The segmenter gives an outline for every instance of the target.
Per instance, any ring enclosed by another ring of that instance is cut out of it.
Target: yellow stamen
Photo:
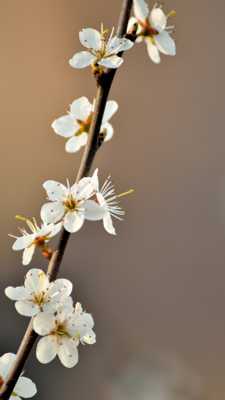
[[[25,222],[24,221],[26,222],[28,220],[29,219],[25,217],[20,215],[16,215],[15,218],[17,220]]]
[[[168,19],[170,17],[176,17],[177,14],[175,10],[171,10],[167,15]]]
[[[126,192],[120,194],[115,197],[120,198],[133,193],[134,191],[134,189],[131,189]]]

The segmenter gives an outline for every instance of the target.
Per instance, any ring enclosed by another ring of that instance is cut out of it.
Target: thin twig
[[[83,177],[88,175],[95,157],[98,146],[98,138],[102,122],[104,112],[108,96],[116,71],[117,70],[110,70],[104,74],[98,85],[96,97],[94,114],[90,128],[88,137],[88,141],[83,154],[76,180],[78,182]],[[8,400],[13,391],[16,383],[23,370],[26,361],[33,347],[38,336],[32,329],[32,320],[31,320],[19,347],[15,363],[6,380],[1,390],[0,395],[0,400]],[[58,274],[61,263],[70,235],[67,231],[63,230],[57,250],[53,254],[49,263],[47,271],[50,281],[55,280]],[[125,35],[132,6],[132,0],[123,0],[117,31],[117,36],[121,37]]]

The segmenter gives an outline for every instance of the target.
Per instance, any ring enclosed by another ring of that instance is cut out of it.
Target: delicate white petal
[[[47,223],[56,223],[61,220],[64,214],[64,207],[62,203],[58,202],[55,202],[51,203],[47,203],[42,206],[41,211],[41,219]]]
[[[117,112],[118,108],[118,103],[116,101],[110,100],[111,101],[107,101],[103,117],[102,122],[102,124],[104,124],[109,121],[116,112]]]
[[[161,8],[157,7],[154,7],[151,12],[150,15],[150,22],[151,26],[159,32],[160,32],[166,28],[167,22],[167,17]]]
[[[91,329],[87,332],[88,333],[81,338],[81,342],[87,344],[91,345],[96,343],[96,336],[95,332]]]
[[[149,9],[147,3],[143,0],[134,0],[134,13],[136,18],[140,21],[145,21],[148,17],[149,13]]]
[[[62,224],[61,222],[56,224],[51,224],[49,227],[51,231],[50,234],[47,235],[51,238],[58,234],[61,230],[62,228]]]
[[[48,199],[51,201],[63,201],[67,194],[67,189],[64,185],[59,182],[53,180],[49,180],[45,182],[44,181],[43,187],[46,191],[48,196]]]
[[[57,349],[58,347],[56,339],[57,338],[52,335],[50,335],[40,339],[37,345],[36,352],[37,359],[42,363],[45,364],[50,362],[56,357],[57,353]]]
[[[103,126],[102,124],[101,131],[105,130],[106,132],[106,134],[104,140],[106,142],[110,140],[113,136],[114,132],[114,130],[111,124],[109,123],[105,123]]]
[[[78,120],[84,121],[88,120],[87,119],[90,115],[92,111],[92,105],[86,97],[83,96],[79,98],[73,101],[73,102],[70,106],[70,111],[74,118]]]
[[[55,314],[42,312],[43,313],[40,313],[34,318],[33,323],[33,328],[35,331],[37,333],[42,336],[44,336],[50,334],[53,330],[55,326],[55,319],[54,315]]]
[[[102,58],[99,62],[98,60],[98,64],[107,68],[114,69],[115,69],[121,66],[124,60],[120,57],[116,55],[113,55],[107,58]]]
[[[101,48],[101,35],[97,30],[90,28],[86,28],[79,32],[79,36],[81,44],[85,47],[91,49],[93,49],[97,51]]]
[[[16,357],[16,355],[12,353],[5,353],[4,355],[0,357],[0,374],[3,378],[4,379],[8,375],[9,371],[13,365],[15,361]]]
[[[154,63],[159,64],[161,60],[160,57],[159,51],[157,47],[157,46],[152,43],[151,39],[146,39],[147,49],[149,56]]]
[[[74,153],[80,150],[81,147],[86,145],[88,137],[87,133],[84,132],[84,133],[78,136],[75,136],[69,139],[66,143],[65,148],[68,153]]]
[[[22,400],[20,397],[15,394],[16,395],[11,396],[13,395],[10,396],[9,400]]]
[[[80,200],[85,200],[91,197],[96,187],[96,178],[94,177],[84,177],[86,178],[82,178],[76,186],[71,188],[73,190],[74,187],[75,189],[74,194],[77,199]]]
[[[63,116],[55,120],[51,125],[56,134],[60,135],[60,136],[68,138],[69,137],[73,136],[75,133],[79,128],[79,124],[75,121],[71,115],[65,115],[67,116]]]
[[[24,285],[26,289],[27,289],[31,292],[35,293],[39,293],[44,291],[48,288],[49,284],[49,279],[45,272],[43,270],[34,268],[30,270],[29,270],[26,276]]]
[[[35,237],[34,233],[29,235],[25,235],[17,238],[12,247],[13,250],[16,251],[22,250],[27,247],[30,246],[33,241]]]
[[[29,294],[27,290],[22,286],[20,287],[7,287],[5,290],[5,295],[12,300],[16,301],[18,300],[22,300],[26,299]]]
[[[164,31],[159,34],[155,36],[155,40],[158,48],[162,53],[166,55],[175,56],[176,54],[176,47],[175,43],[173,39],[169,34],[168,32]]]
[[[23,265],[27,265],[31,262],[36,246],[35,244],[32,245],[27,248],[25,250],[24,248],[22,260]]]
[[[15,386],[14,391],[16,394],[24,398],[30,398],[34,396],[37,392],[37,390],[36,386],[32,381],[31,379],[27,378],[22,376],[22,377],[19,378]]]
[[[92,200],[87,200],[84,205],[85,209],[85,219],[92,221],[102,220],[105,214],[105,209]]]
[[[18,313],[21,315],[29,317],[33,317],[33,316],[37,315],[38,312],[40,312],[40,310],[39,306],[35,304],[31,301],[27,301],[23,300],[25,301],[18,301],[15,303],[15,307]]]
[[[53,300],[58,301],[63,297],[71,296],[69,295],[71,294],[73,287],[73,285],[69,280],[65,279],[57,279],[57,280],[51,283],[48,290],[48,296],[52,297]]]
[[[109,55],[116,54],[120,52],[128,50],[133,47],[134,43],[128,39],[124,38],[119,38],[115,36],[108,42],[107,47],[107,51],[106,49],[107,55]]]
[[[92,64],[96,59],[96,57],[90,53],[86,51],[81,51],[83,52],[76,53],[69,61],[70,66],[74,68],[78,68],[79,69],[84,68]]]
[[[67,368],[71,368],[75,366],[78,362],[78,352],[77,347],[74,341],[70,339],[66,338],[62,338],[60,346],[58,348],[58,356],[62,364]]]
[[[109,234],[116,235],[116,233],[115,229],[113,225],[112,219],[110,213],[106,213],[103,219],[103,224],[105,229]]]
[[[133,30],[134,25],[138,24],[138,22],[137,18],[133,17],[131,17],[128,22],[128,26],[127,31],[128,33]]]
[[[68,232],[73,233],[77,232],[82,226],[84,222],[84,216],[76,212],[68,212],[65,217],[64,220],[64,227]]]

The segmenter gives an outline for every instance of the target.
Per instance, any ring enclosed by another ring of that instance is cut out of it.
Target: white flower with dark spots
[[[120,206],[118,199],[124,196],[133,192],[132,189],[125,193],[117,195],[116,192],[109,176],[103,185],[100,190],[98,181],[97,189],[92,199],[88,200],[85,204],[85,213],[86,219],[91,221],[98,220],[103,220],[103,225],[105,229],[109,234],[116,235],[115,226],[114,228],[112,216],[116,219],[121,220],[125,213]],[[99,209],[96,209],[96,204],[99,204]]]
[[[31,317],[35,316],[40,312],[55,310],[59,304],[66,302],[72,291],[72,284],[69,280],[65,279],[58,279],[51,283],[46,273],[40,269],[32,269],[26,274],[24,286],[16,287],[8,287],[4,290],[7,297],[16,302],[15,307],[18,313],[24,316]]]
[[[81,147],[86,145],[89,131],[93,116],[94,108],[94,104],[91,104],[86,97],[81,97],[71,103],[69,113],[58,118],[53,122],[52,127],[56,134],[57,134],[68,139],[65,146],[66,151],[70,153],[74,153],[80,150]],[[113,128],[109,121],[118,109],[118,104],[114,101],[107,101],[105,111],[103,117],[100,133],[104,134],[104,141],[107,141],[111,139],[113,135]]]
[[[41,209],[41,218],[47,223],[54,223],[62,221],[65,230],[71,233],[77,232],[83,226],[85,219],[85,201],[94,195],[92,194],[96,191],[97,179],[97,169],[91,177],[84,177],[77,183],[75,183],[71,186],[67,183],[67,187],[58,182],[50,180],[45,182],[43,186],[47,193],[49,202],[43,205]],[[98,213],[98,205],[95,206]],[[92,213],[95,213],[94,208]]]
[[[93,319],[90,314],[84,313],[80,305],[75,307],[75,310],[72,305],[69,307],[60,306],[55,313],[40,313],[34,318],[33,325],[34,330],[41,336],[43,336],[38,343],[36,353],[37,358],[41,363],[46,364],[52,361],[57,355],[61,362],[65,367],[70,368],[74,367],[78,362],[78,346],[81,341],[81,343],[94,344],[95,342],[95,335],[92,329],[94,325]]]
[[[18,216],[16,218],[25,222],[30,230],[30,232],[27,232],[26,229],[19,229],[22,235],[18,237],[19,236],[8,235],[16,239],[13,245],[12,249],[15,251],[19,251],[23,250],[23,265],[28,265],[31,261],[36,248],[39,247],[42,251],[43,255],[48,258],[51,256],[51,252],[49,250],[47,245],[51,238],[52,238],[58,234],[62,227],[61,224],[54,225],[53,223],[49,224],[44,223],[39,227],[34,217],[32,220],[24,217]]]
[[[21,400],[21,398],[25,398],[25,399],[34,397],[36,395],[37,391],[36,385],[32,382],[32,380],[23,376],[20,376],[17,381],[17,382],[9,399],[10,400]],[[0,357],[0,390],[4,383],[7,376],[14,364],[16,359],[16,355],[12,353],[7,353]]]
[[[168,17],[175,15],[175,11],[171,11],[168,15],[165,14],[161,7],[156,4],[150,12],[148,6],[144,0],[134,0],[134,15],[136,16],[131,18],[128,25],[128,31],[132,30],[132,26],[137,23],[137,42],[144,40],[147,46],[147,49],[149,56],[154,63],[158,64],[161,60],[160,53],[167,55],[174,56],[176,55],[176,45],[174,40],[169,34],[174,31],[174,26],[167,26]]]
[[[118,54],[129,49],[133,46],[133,42],[128,39],[124,38],[118,38],[117,36],[113,36],[115,30],[112,30],[111,34],[108,39],[108,31],[105,31],[102,26],[101,32],[91,28],[84,29],[79,33],[80,43],[89,50],[77,53],[69,60],[69,64],[74,68],[84,68],[88,66],[107,68],[114,69],[119,67],[123,62],[123,58]]]

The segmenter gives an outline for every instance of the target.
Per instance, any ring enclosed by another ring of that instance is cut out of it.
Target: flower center
[[[42,306],[45,301],[44,302],[45,298],[45,294],[43,291],[42,293],[36,294],[33,296],[33,302],[39,306]]]
[[[39,247],[43,247],[45,244],[45,243],[48,239],[48,237],[46,236],[40,236],[36,238],[33,242],[33,244],[34,244]]]
[[[153,37],[159,34],[159,32],[154,28],[153,28],[148,20],[144,21],[140,21],[140,25],[141,25],[143,29],[141,33],[142,36],[147,36],[153,38],[155,38]]]
[[[73,196],[69,196],[64,202],[64,206],[67,211],[75,211],[77,210],[78,202]]]
[[[88,133],[90,128],[91,123],[92,121],[93,113],[91,113],[85,121],[80,120],[76,120],[76,123],[77,121],[80,127],[79,129],[75,134],[75,136],[79,136],[84,132]]]
[[[4,383],[4,381],[2,377],[1,375],[0,378],[0,390],[3,385]]]
[[[60,337],[64,336],[69,337],[70,337],[70,336],[67,331],[65,325],[62,323],[58,323],[56,326],[56,328],[54,332],[54,334]]]

